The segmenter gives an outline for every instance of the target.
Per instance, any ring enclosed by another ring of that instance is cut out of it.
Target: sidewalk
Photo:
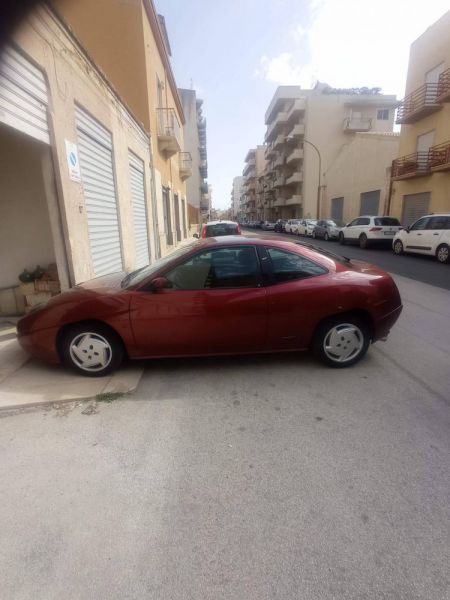
[[[112,375],[98,378],[91,378],[78,375],[60,365],[51,365],[32,359],[22,350],[17,341],[16,336],[15,323],[18,319],[1,319],[0,324],[0,410],[12,409],[51,404],[92,399],[100,395],[121,394],[130,394],[136,389],[144,369],[138,363],[126,365],[120,370]]]

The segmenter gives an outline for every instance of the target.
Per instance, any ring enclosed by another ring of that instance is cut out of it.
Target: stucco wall
[[[43,267],[55,261],[55,256],[41,166],[42,152],[46,152],[46,146],[1,124],[0,126],[0,288],[19,284],[18,276],[25,268],[32,272],[38,264]]]
[[[65,139],[77,143],[77,134],[75,124],[75,103],[81,106],[111,132],[113,139],[113,151],[124,265],[127,270],[135,267],[134,227],[131,202],[128,153],[130,149],[143,160],[145,167],[145,190],[148,204],[152,198],[149,140],[145,133],[135,122],[108,86],[45,7],[40,7],[30,18],[30,24],[26,23],[16,32],[15,41],[23,51],[41,67],[48,81],[49,89],[49,118],[53,138],[52,143],[66,247],[72,283],[83,281],[93,277],[94,273],[91,261],[85,205],[82,184],[70,179],[67,165]],[[152,240],[153,222],[150,203],[147,211],[149,235]],[[153,243],[150,254],[156,255]]]

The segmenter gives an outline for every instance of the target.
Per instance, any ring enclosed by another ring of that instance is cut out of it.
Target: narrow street
[[[16,599],[143,598],[159,599],[301,600],[443,600],[450,597],[449,559],[450,403],[450,307],[446,267],[420,258],[391,256],[390,252],[372,250],[363,253],[366,260],[407,265],[402,275],[396,275],[405,310],[386,343],[377,343],[359,365],[339,371],[320,366],[309,354],[149,362],[137,393],[128,399],[98,404],[90,414],[84,414],[85,404],[2,416],[1,424],[2,484],[0,558],[3,597]],[[338,251],[358,257],[363,251],[348,246]],[[439,270],[439,286],[428,284]]]

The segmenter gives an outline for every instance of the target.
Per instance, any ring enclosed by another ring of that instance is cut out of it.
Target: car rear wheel
[[[400,240],[396,240],[393,246],[393,250],[396,255],[400,255],[403,254],[404,250],[402,242]]]
[[[316,356],[324,363],[335,368],[342,368],[350,366],[359,361],[366,353],[370,343],[370,332],[368,326],[362,319],[348,315],[344,315],[341,317],[337,317],[327,320],[320,324],[315,334],[313,344],[313,349]]]
[[[85,376],[98,377],[106,375],[116,370],[120,365],[124,357],[124,350],[122,342],[117,334],[107,327],[100,324],[87,324],[74,325],[66,332],[62,341],[61,354],[64,363]]]
[[[364,234],[362,234],[359,239],[359,245],[361,249],[367,249],[369,246],[369,242],[367,236]]]
[[[339,234],[339,243],[342,245],[346,244],[345,243],[345,238],[343,233],[341,231]]]
[[[324,240],[327,241],[329,240],[329,236],[327,232],[325,232],[324,236]]]
[[[443,264],[450,262],[450,247],[446,244],[441,244],[437,249],[436,254],[437,261]]]

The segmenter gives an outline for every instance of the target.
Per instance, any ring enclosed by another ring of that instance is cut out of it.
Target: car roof
[[[238,223],[233,221],[227,220],[216,220],[214,221],[210,221],[204,224],[207,225],[205,226],[220,224],[229,224],[238,225]]]
[[[446,217],[450,216],[450,213],[430,213],[432,214],[424,215],[421,217],[419,218],[428,217]]]

